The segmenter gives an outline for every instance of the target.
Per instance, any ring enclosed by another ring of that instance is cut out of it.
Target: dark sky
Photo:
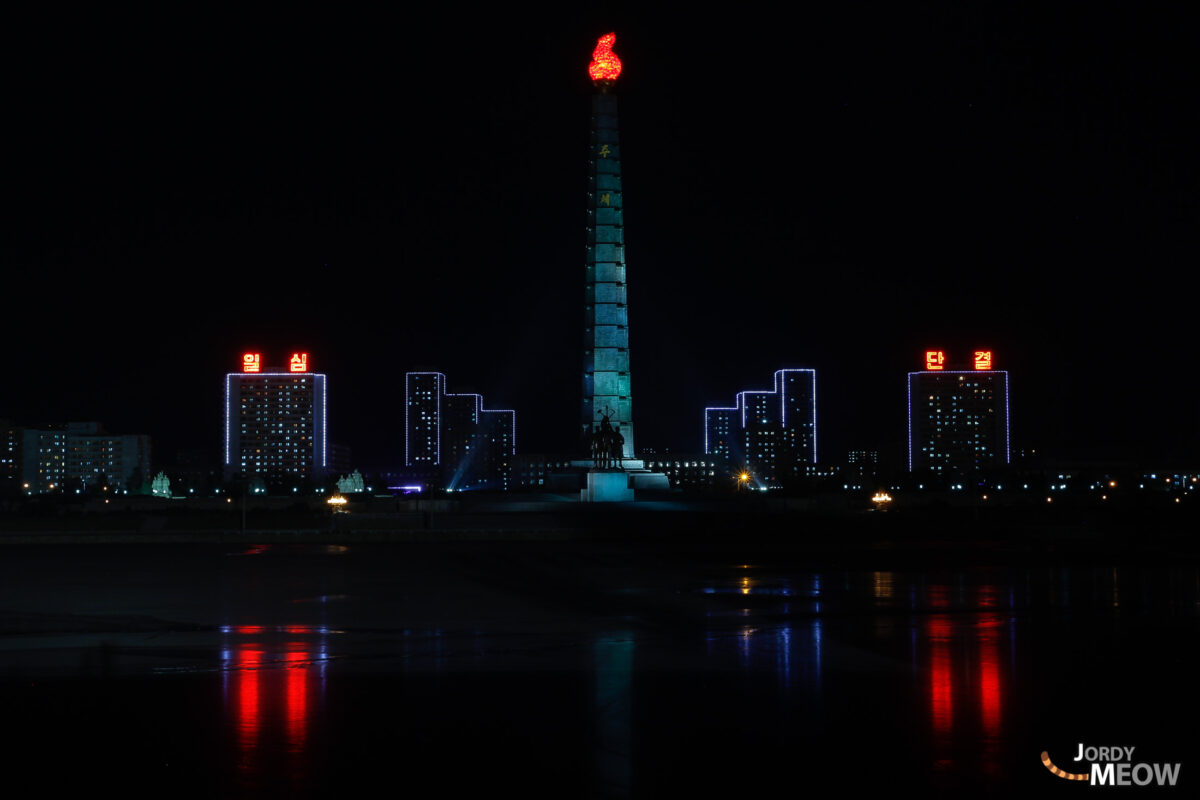
[[[445,371],[452,391],[481,391],[490,406],[516,408],[521,451],[562,451],[574,442],[579,394],[589,82],[584,71],[596,36],[613,29],[626,70],[619,83],[637,445],[699,450],[703,407],[729,404],[740,389],[768,387],[775,368],[817,368],[822,461],[840,461],[848,447],[901,447],[906,374],[929,345],[961,356],[985,346],[1011,374],[1014,443],[1060,455],[1195,459],[1200,445],[1200,403],[1194,371],[1198,251],[1196,21],[1183,4],[1037,3],[796,4],[778,18],[727,7],[719,16],[681,16],[613,3],[594,15],[569,9],[533,20],[520,13],[391,10],[385,15],[212,16],[207,7],[74,18],[9,19],[3,48],[5,364],[0,414],[25,422],[99,418],[111,431],[151,433],[161,460],[182,448],[219,448],[222,376],[251,348],[276,361],[301,348],[330,379],[330,437],[350,445],[366,469],[402,463],[403,372],[419,367]]]

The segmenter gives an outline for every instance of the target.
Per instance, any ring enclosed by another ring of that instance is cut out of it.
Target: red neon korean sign
[[[308,353],[293,353],[290,358],[289,363],[289,368],[291,372],[308,372]]]
[[[926,370],[935,371],[944,369],[945,359],[945,355],[943,351],[939,350],[931,350],[925,352],[925,366]]]
[[[261,354],[257,353],[245,353],[243,356],[242,371],[246,373],[256,373],[261,371]]]
[[[974,351],[974,369],[979,370],[991,370],[993,363],[992,351]]]

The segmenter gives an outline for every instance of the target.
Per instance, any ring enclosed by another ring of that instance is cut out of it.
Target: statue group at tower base
[[[589,448],[595,468],[603,470],[612,469],[622,469],[623,452],[625,440],[620,431],[620,423],[614,428],[610,422],[611,416],[611,410],[608,414],[601,412],[602,421],[589,435]]]

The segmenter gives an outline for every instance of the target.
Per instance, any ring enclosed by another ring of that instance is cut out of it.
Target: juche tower
[[[616,35],[610,32],[599,39],[587,69],[596,91],[592,98],[587,206],[587,248],[586,269],[583,388],[581,432],[586,436],[604,416],[608,416],[612,425],[618,427],[624,439],[622,454],[627,460],[635,457],[631,406],[629,332],[623,218],[623,204],[617,100],[614,90],[623,65],[613,51]]]

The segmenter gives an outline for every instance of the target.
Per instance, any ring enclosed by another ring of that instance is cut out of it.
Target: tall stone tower
[[[617,100],[613,90],[621,69],[621,62],[612,50],[616,35],[610,33],[600,37],[588,69],[596,89],[592,102],[587,205],[587,249],[585,303],[585,330],[581,432],[587,435],[605,414],[624,437],[623,458],[633,458],[635,452],[632,420],[625,252],[623,233],[623,206]]]

